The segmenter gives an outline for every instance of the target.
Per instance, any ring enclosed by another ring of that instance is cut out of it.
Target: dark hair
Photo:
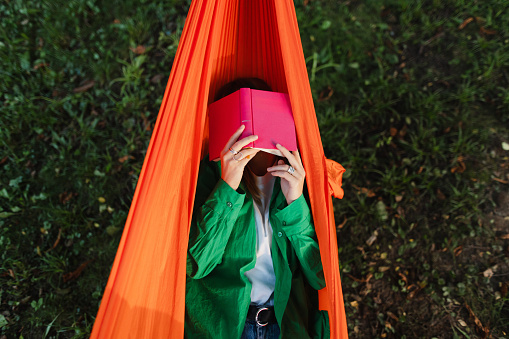
[[[238,78],[228,83],[223,86],[217,91],[213,101],[216,101],[228,95],[233,93],[242,88],[248,88],[260,90],[272,91],[271,87],[263,80],[258,78]],[[250,170],[249,166],[245,166],[243,175],[242,180],[245,184],[247,189],[257,204],[261,204],[261,197],[262,193],[256,184],[255,178],[255,174]]]
[[[238,78],[224,85],[217,91],[215,96],[214,101],[216,101],[242,88],[248,88],[255,89],[259,90],[272,91],[272,89],[264,80],[257,78]]]

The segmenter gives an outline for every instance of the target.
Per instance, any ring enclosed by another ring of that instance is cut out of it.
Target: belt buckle
[[[258,325],[263,327],[264,326],[268,325],[269,322],[267,320],[267,322],[263,324],[259,322],[258,317],[260,313],[260,312],[265,311],[263,310],[269,311],[269,308],[268,308],[264,307],[266,308],[260,308],[257,312],[255,318],[255,320]]]

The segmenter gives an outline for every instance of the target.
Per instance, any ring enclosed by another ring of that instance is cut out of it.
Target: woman
[[[316,291],[325,286],[319,250],[308,204],[304,195],[305,171],[298,151],[290,152],[278,143],[277,147],[285,158],[254,149],[241,149],[257,138],[256,134],[237,140],[245,127],[241,126],[231,137],[221,153],[221,162],[210,162],[207,156],[201,161],[189,240],[187,264],[185,338],[287,338],[323,338],[328,337],[328,317],[326,311],[318,311]],[[260,79],[236,79],[218,91],[215,101],[244,87],[265,90],[271,90],[269,86]]]

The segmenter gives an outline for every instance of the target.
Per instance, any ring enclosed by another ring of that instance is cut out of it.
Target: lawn
[[[343,181],[345,198],[334,202],[339,247],[338,251],[349,333],[352,338],[509,338],[509,2],[505,0],[407,0],[367,1],[295,0],[295,6],[325,155],[347,168]],[[104,291],[174,58],[190,1],[7,0],[0,3],[0,338],[88,338]]]

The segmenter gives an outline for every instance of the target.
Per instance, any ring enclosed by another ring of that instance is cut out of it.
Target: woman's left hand
[[[305,177],[305,171],[298,151],[289,152],[284,146],[277,144],[276,146],[289,161],[290,165],[285,164],[283,160],[279,160],[277,165],[267,168],[267,171],[272,173],[273,176],[277,176],[281,178],[281,188],[288,205],[298,198],[302,195]],[[291,164],[295,171],[291,174],[288,170]]]

